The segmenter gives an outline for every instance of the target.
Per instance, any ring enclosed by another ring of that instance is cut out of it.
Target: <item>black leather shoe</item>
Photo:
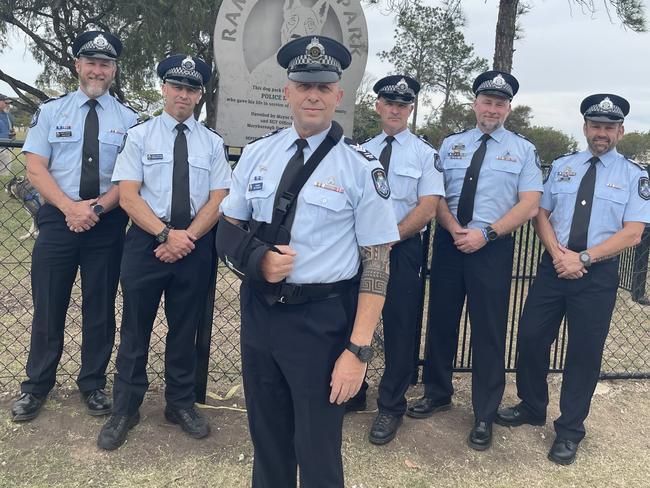
[[[476,421],[474,427],[470,432],[468,439],[468,445],[473,449],[480,451],[486,450],[491,446],[492,440],[492,424],[485,421]]]
[[[505,408],[498,411],[495,421],[498,425],[505,426],[515,427],[527,424],[537,426],[541,426],[545,425],[546,420],[545,418],[535,417],[529,413],[529,411],[520,403],[514,406]]]
[[[366,410],[367,405],[365,396],[361,397],[355,396],[349,399],[345,404],[345,413],[352,412],[362,411]]]
[[[128,431],[140,422],[140,415],[138,411],[135,414],[130,416],[118,415],[112,415],[102,428],[97,439],[97,444],[99,448],[106,450],[114,450],[121,446],[126,440]]]
[[[82,399],[86,405],[87,413],[92,416],[98,416],[107,415],[112,412],[112,402],[108,395],[101,389],[97,389],[86,392],[81,392]]]
[[[369,440],[372,444],[379,445],[383,445],[394,439],[398,429],[402,423],[402,416],[397,416],[383,413],[379,413],[374,420],[369,433]]]
[[[548,459],[559,465],[571,465],[575,460],[579,444],[573,441],[559,438],[556,438],[548,454]]]
[[[185,409],[172,407],[168,405],[165,409],[165,417],[170,423],[177,424],[191,437],[198,439],[206,437],[210,432],[210,426],[203,416],[202,416],[192,407]]]
[[[447,399],[436,401],[430,399],[425,396],[419,399],[407,408],[406,415],[412,418],[421,419],[427,418],[431,416],[435,413],[449,410],[451,407],[451,399]]]
[[[47,395],[42,396],[31,393],[22,393],[20,397],[14,402],[11,408],[12,421],[17,422],[28,421],[37,417],[41,407],[45,402]]]

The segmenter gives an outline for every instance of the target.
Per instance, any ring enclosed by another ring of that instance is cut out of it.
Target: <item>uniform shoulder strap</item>
[[[344,138],[344,142],[353,149],[364,157],[367,161],[374,161],[377,159],[367,149],[352,139],[348,137]]]
[[[267,133],[249,142],[248,145],[252,144],[256,142],[267,138],[277,134],[283,130],[287,128],[288,127],[282,127],[284,128],[279,128],[273,131]]]

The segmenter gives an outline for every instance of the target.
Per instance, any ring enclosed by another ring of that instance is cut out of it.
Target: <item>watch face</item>
[[[99,204],[95,204],[93,207],[93,210],[95,214],[99,216],[103,214],[104,212],[104,208],[103,206]]]
[[[583,263],[588,263],[590,260],[589,256],[587,254],[583,253],[581,254],[580,255],[580,261]]]
[[[363,346],[365,347],[361,347],[358,356],[361,361],[365,363],[369,362],[373,357],[374,355],[374,350],[369,346]]]

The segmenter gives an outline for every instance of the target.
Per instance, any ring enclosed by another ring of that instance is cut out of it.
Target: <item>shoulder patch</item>
[[[553,165],[546,167],[546,171],[543,167],[542,169],[543,177],[543,184],[546,184],[553,171]]]
[[[645,200],[650,200],[650,179],[646,176],[640,176],[638,183],[638,193],[641,198]]]
[[[386,199],[390,198],[390,189],[386,175],[385,171],[381,168],[376,168],[372,170],[371,174],[374,186],[377,193],[381,198]]]
[[[120,154],[123,150],[125,146],[127,139],[128,135],[128,131],[125,133],[124,133],[122,141],[118,150],[118,154]]]
[[[29,128],[32,128],[36,126],[38,122],[38,120],[40,113],[41,109],[39,106],[33,115],[29,125]]]
[[[629,162],[639,168],[645,171],[646,169],[646,167],[645,167],[639,163],[625,156],[623,156],[625,160]]]
[[[428,146],[434,149],[436,148],[422,135],[418,135],[417,137],[424,143]]]
[[[443,168],[441,159],[437,151],[434,156],[434,167],[437,171],[441,173],[443,172]]]
[[[283,127],[270,132],[263,135],[249,142],[247,145],[252,144],[260,140],[262,140],[277,134],[283,130],[287,127]]]
[[[367,161],[374,161],[377,159],[373,155],[360,144],[356,143],[353,139],[345,137],[344,140],[345,143],[364,157]]]

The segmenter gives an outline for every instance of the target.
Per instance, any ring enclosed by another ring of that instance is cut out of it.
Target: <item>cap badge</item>
[[[614,105],[612,101],[611,101],[609,97],[607,97],[601,101],[598,105],[599,108],[605,111],[609,111],[613,109]]]
[[[181,63],[181,67],[184,69],[189,70],[194,70],[195,68],[195,63],[191,56],[188,55]]]
[[[407,91],[408,87],[408,85],[405,79],[403,77],[396,85],[396,90],[401,93],[403,93]]]
[[[504,79],[501,74],[500,74],[493,78],[493,82],[495,86],[500,87],[502,87],[506,85],[506,81]]]
[[[96,36],[94,40],[94,44],[99,48],[105,48],[108,44],[108,42],[106,38],[101,34],[100,34]]]
[[[322,58],[325,53],[324,47],[319,41],[318,37],[313,37],[311,41],[306,48],[306,53],[308,57],[309,57],[311,61],[318,61]]]

